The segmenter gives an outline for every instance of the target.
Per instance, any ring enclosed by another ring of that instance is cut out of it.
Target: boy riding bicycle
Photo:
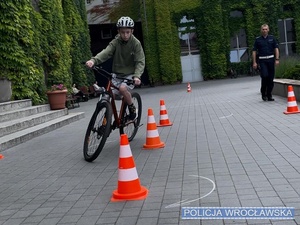
[[[127,77],[128,79],[132,78],[135,85],[140,85],[141,83],[140,77],[144,71],[145,65],[145,57],[143,49],[139,40],[133,35],[134,27],[134,21],[129,17],[121,17],[118,21],[116,25],[118,30],[118,35],[111,41],[107,47],[90,60],[86,62],[86,67],[92,68],[96,64],[100,64],[104,62],[110,58],[113,58],[112,72],[120,76]],[[117,80],[113,84],[120,89],[118,90],[120,91],[114,90],[114,94],[118,95],[119,94],[123,96],[125,101],[128,105],[130,113],[130,119],[133,120],[136,118],[136,109],[132,101],[130,90],[134,88],[133,86],[129,86],[121,80]]]

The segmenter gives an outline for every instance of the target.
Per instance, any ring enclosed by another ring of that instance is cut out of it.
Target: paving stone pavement
[[[81,103],[81,107],[71,111],[85,111],[85,118],[2,152],[4,159],[0,160],[0,225],[57,225],[88,225],[101,224],[132,225],[177,224],[184,225],[197,224],[206,225],[233,224],[237,225],[254,224],[290,225],[300,224],[299,208],[300,204],[300,114],[288,115],[283,114],[287,106],[286,98],[275,96],[275,102],[262,102],[259,92],[260,80],[258,76],[191,83],[192,92],[187,93],[186,84],[171,85],[149,88],[135,89],[142,95],[143,105],[142,126],[134,140],[130,144],[141,184],[150,191],[146,200],[115,202],[110,201],[113,190],[117,189],[119,146],[119,132],[115,129],[108,139],[104,150],[94,162],[89,163],[84,160],[82,152],[83,140],[86,128],[95,106],[97,98]],[[295,220],[185,220],[181,218],[181,210],[182,206],[203,207],[259,207],[263,206],[282,207],[295,207]],[[147,109],[152,107],[156,122],[159,122],[160,99],[164,99],[168,114],[173,126],[157,128],[161,139],[166,145],[163,149],[147,150],[141,149],[146,140]],[[178,204],[184,199],[188,203]]]

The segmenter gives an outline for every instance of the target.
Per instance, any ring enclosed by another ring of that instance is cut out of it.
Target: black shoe
[[[129,111],[130,113],[129,118],[130,120],[134,120],[136,117],[136,107],[132,104],[133,105],[128,105]]]
[[[274,101],[274,98],[270,97],[269,96],[267,100],[270,101]]]
[[[262,96],[262,100],[265,101],[269,100],[268,99],[266,96]]]

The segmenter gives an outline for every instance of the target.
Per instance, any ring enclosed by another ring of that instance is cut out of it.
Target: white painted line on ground
[[[190,203],[204,198],[211,194],[214,190],[215,190],[216,186],[213,180],[210,179],[206,177],[195,175],[191,175],[189,176],[196,177],[197,177],[208,180],[209,181],[213,184],[212,190],[203,196],[202,196],[199,198],[191,200],[187,199],[183,200],[173,204],[171,204],[165,207],[166,208],[171,208],[183,205],[191,204]]]
[[[233,116],[233,114],[229,114],[231,115],[219,117],[219,119],[223,119],[228,118],[232,116]]]

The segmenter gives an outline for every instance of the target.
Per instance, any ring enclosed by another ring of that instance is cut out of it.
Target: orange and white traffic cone
[[[0,160],[3,159],[4,159],[4,157],[1,153],[0,155]]]
[[[296,98],[294,94],[293,88],[292,85],[289,85],[288,88],[288,96],[287,101],[288,99],[287,110],[283,113],[286,114],[291,114],[300,113],[300,112],[297,105]]]
[[[171,123],[168,117],[168,114],[166,108],[164,100],[160,100],[160,123],[156,126],[160,127],[165,126],[171,126],[173,125],[172,121]]]
[[[113,191],[111,201],[116,202],[114,201],[135,200],[140,200],[145,199],[148,195],[148,189],[142,186],[141,186],[139,178],[137,172],[129,143],[128,138],[126,134],[122,134],[120,138],[120,145],[119,160],[118,181],[118,185],[117,189]]]
[[[144,149],[150,149],[161,148],[165,147],[165,143],[163,142],[161,142],[157,128],[155,120],[153,113],[153,111],[150,107],[148,110],[147,129],[147,133],[146,142],[143,146]]]
[[[192,91],[190,83],[188,83],[187,88],[187,92],[191,92]]]

